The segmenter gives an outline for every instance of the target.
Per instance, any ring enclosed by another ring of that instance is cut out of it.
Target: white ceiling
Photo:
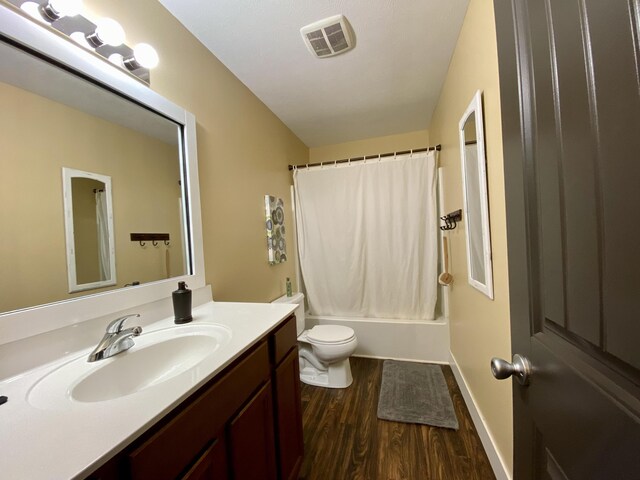
[[[442,86],[469,0],[168,0],[159,1],[177,18],[288,126],[307,146],[312,147],[427,128]],[[335,57],[319,59],[309,53],[299,33],[301,27],[326,17],[342,13],[346,16],[356,35],[356,49]]]

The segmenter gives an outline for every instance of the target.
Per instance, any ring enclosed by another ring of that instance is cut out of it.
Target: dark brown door
[[[636,0],[494,0],[497,26],[503,124],[512,335],[513,351],[529,359],[533,370],[528,387],[514,381],[515,479],[640,479],[640,47],[639,40],[640,2]]]

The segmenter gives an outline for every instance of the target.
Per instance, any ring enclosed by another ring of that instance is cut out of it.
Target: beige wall
[[[416,131],[393,135],[377,137],[319,147],[312,147],[309,152],[309,162],[311,163],[338,160],[351,157],[356,157],[405,150],[423,148],[429,146],[429,133],[426,129]]]
[[[511,382],[499,382],[491,377],[489,365],[492,356],[511,358],[506,230],[501,121],[496,39],[492,0],[471,0],[443,88],[429,130],[432,143],[442,143],[440,163],[444,168],[444,207],[447,212],[463,207],[463,199],[458,128],[458,123],[477,89],[484,91],[484,108],[491,232],[495,297],[493,301],[468,285],[464,224],[449,233],[451,248],[451,272],[456,280],[450,290],[451,350],[503,459],[512,472],[512,415]]]
[[[117,125],[15,87],[0,83],[0,130],[2,137],[2,153],[0,157],[0,221],[3,233],[0,237],[0,271],[12,273],[0,276],[0,312],[51,302],[103,291],[98,289],[72,294],[68,292],[62,173],[64,167],[110,176],[112,182],[117,288],[137,280],[142,283],[166,278],[166,254],[168,250],[171,274],[176,275],[183,273],[183,260],[179,209],[180,187],[178,183],[180,177],[177,147],[127,128]],[[148,245],[144,248],[129,239],[132,232],[164,232],[170,234],[171,246],[167,249],[162,243],[156,248]]]
[[[295,266],[290,250],[290,260],[281,265],[269,266],[267,260],[264,202],[264,195],[269,194],[284,198],[286,208],[285,225],[291,225],[289,186],[292,180],[286,166],[291,163],[305,163],[308,159],[308,148],[246,87],[155,0],[87,0],[86,6],[96,14],[115,18],[122,24],[127,34],[127,43],[148,42],[156,48],[160,57],[160,65],[152,72],[151,83],[154,90],[193,113],[197,120],[198,154],[204,238],[204,247],[207,283],[212,284],[214,299],[226,301],[268,301],[284,293],[284,277],[294,278]],[[289,250],[293,245],[292,228],[288,228],[286,238]]]

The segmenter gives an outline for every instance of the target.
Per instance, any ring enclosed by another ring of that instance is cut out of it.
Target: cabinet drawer
[[[151,479],[157,480],[174,478],[190,464],[202,450],[224,426],[229,419],[261,384],[267,380],[270,374],[268,350],[266,343],[262,343],[236,366],[206,390],[198,393],[196,400],[188,399],[178,409],[183,410],[128,455],[131,476],[134,480]]]
[[[270,339],[272,354],[272,361],[274,365],[279,364],[282,360],[293,347],[297,345],[297,334],[296,319],[294,315],[292,315],[274,332]]]

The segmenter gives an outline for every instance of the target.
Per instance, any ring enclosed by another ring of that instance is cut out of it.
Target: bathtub
[[[355,331],[358,341],[358,346],[353,356],[392,359],[448,364],[450,352],[449,327],[447,319],[442,317],[432,321],[422,321],[370,318],[356,318],[317,316],[308,313],[304,316],[306,320],[306,328],[324,324],[341,325],[350,327]]]

